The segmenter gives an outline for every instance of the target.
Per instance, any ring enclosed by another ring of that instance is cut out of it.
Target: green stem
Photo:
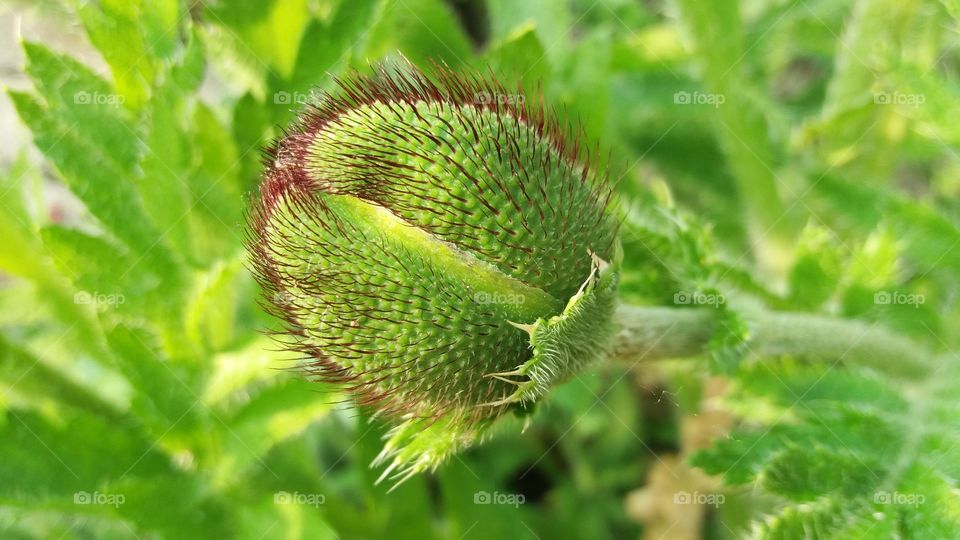
[[[928,374],[930,369],[929,359],[934,356],[925,347],[909,339],[891,332],[879,324],[804,313],[760,311],[746,314],[750,335],[748,342],[749,356],[764,358],[788,355],[804,359],[851,363],[870,367],[891,375],[918,379]],[[717,325],[721,323],[722,311],[711,308],[690,309],[623,305],[618,308],[617,315],[620,326],[614,349],[614,357],[627,362],[635,362],[695,356],[704,353]]]

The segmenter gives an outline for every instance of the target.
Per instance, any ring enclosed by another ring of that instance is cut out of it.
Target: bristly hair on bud
[[[358,403],[394,425],[377,463],[387,463],[383,476],[400,481],[435,466],[483,437],[490,425],[510,410],[527,411],[551,388],[606,352],[612,335],[619,259],[618,224],[611,209],[613,190],[578,136],[520,90],[510,91],[490,76],[456,74],[442,65],[423,72],[409,63],[338,81],[337,90],[320,95],[266,153],[265,174],[251,211],[247,245],[253,271],[266,294],[265,306],[286,324],[284,345],[307,356],[301,368],[320,380],[339,385]]]

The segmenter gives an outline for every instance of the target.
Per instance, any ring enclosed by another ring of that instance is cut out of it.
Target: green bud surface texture
[[[436,68],[428,74],[406,65],[340,81],[337,91],[320,96],[267,153],[266,172],[251,213],[249,249],[254,270],[266,293],[266,305],[286,323],[286,344],[308,357],[303,369],[321,380],[341,385],[355,400],[395,424],[380,459],[397,478],[432,468],[457,451],[475,442],[492,422],[509,410],[528,408],[556,384],[605,352],[613,328],[618,257],[617,222],[610,211],[612,190],[573,134],[517,91],[508,92],[497,81]]]

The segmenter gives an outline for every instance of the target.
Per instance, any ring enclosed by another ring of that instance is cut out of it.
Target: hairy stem
[[[748,356],[763,358],[788,355],[800,358],[864,365],[892,375],[916,379],[929,373],[929,361],[933,356],[924,346],[892,332],[878,324],[804,313],[758,311],[746,314],[749,329]],[[616,338],[614,357],[622,361],[635,362],[695,356],[704,352],[718,324],[722,324],[720,310],[709,308],[691,309],[621,305],[616,314],[621,328]]]

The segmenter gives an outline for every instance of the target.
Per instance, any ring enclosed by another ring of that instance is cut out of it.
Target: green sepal
[[[585,366],[608,353],[615,329],[613,318],[617,298],[619,250],[615,250],[615,259],[613,263],[608,263],[591,254],[593,263],[590,274],[577,292],[569,299],[561,314],[547,318],[539,318],[532,324],[514,324],[520,329],[528,332],[530,347],[534,350],[531,358],[510,372],[488,374],[488,376],[511,382],[517,385],[515,392],[492,405],[508,403],[529,403],[537,401],[555,385],[563,382],[578,372]]]
[[[533,350],[533,356],[514,371],[487,375],[515,384],[517,388],[513,393],[487,405],[491,407],[510,405],[514,415],[476,419],[453,414],[433,419],[410,415],[388,432],[383,450],[371,465],[375,467],[389,462],[379,481],[389,478],[398,485],[415,474],[433,470],[453,455],[483,440],[489,433],[492,426],[503,422],[503,418],[520,419],[527,424],[537,403],[551,388],[573,376],[586,365],[608,354],[615,328],[613,314],[617,297],[619,250],[615,250],[615,263],[610,264],[593,255],[591,272],[576,294],[570,298],[561,314],[547,318],[539,318],[532,325],[514,324],[530,334],[530,346]]]

